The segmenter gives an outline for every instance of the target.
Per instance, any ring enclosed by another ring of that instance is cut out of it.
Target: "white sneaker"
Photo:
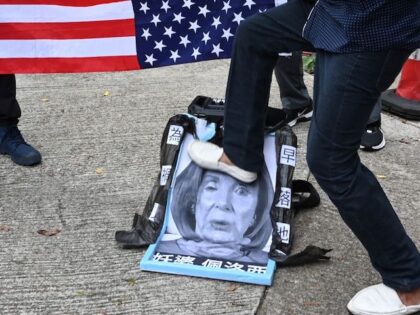
[[[351,300],[348,304],[347,307],[350,312],[355,315],[397,315],[402,314],[406,315],[420,312],[420,305],[405,306],[400,299],[396,291],[382,284],[378,284],[366,288],[358,292]]]
[[[214,144],[207,142],[203,142],[196,140],[192,142],[188,148],[188,153],[191,159],[198,165],[203,168],[213,170],[219,171],[227,174],[243,182],[248,183],[255,181],[257,178],[257,173],[247,171],[233,165],[229,165],[218,161],[223,153],[223,149]]]

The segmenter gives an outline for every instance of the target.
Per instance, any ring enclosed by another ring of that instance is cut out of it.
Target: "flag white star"
[[[220,48],[220,44],[214,45],[213,43],[213,48],[212,53],[216,54],[217,56],[218,58],[219,56],[219,54],[224,51],[224,50]]]
[[[190,9],[192,5],[196,4],[194,3],[190,0],[184,0],[184,3],[182,7],[188,7],[188,9]]]
[[[168,46],[164,45],[162,40],[159,42],[155,41],[155,45],[154,49],[157,49],[162,52],[162,50],[165,46],[166,47]]]
[[[194,31],[194,33],[196,33],[198,28],[202,28],[198,25],[198,20],[197,20],[193,22],[189,22],[190,24],[190,25],[189,29],[193,29]]]
[[[168,1],[164,2],[166,1],[162,1],[162,4],[161,9],[165,10],[165,13],[167,13],[167,10],[171,8],[168,3],[169,3],[169,0]]]
[[[148,55],[146,53],[146,60],[145,62],[150,64],[152,67],[155,60],[156,61],[158,60],[154,58],[153,55],[154,54]]]
[[[230,4],[230,0],[227,1],[222,3],[224,3],[224,5],[222,9],[223,10],[225,10],[226,14],[231,7]]]
[[[156,27],[158,23],[162,21],[159,19],[160,14],[156,15],[153,14],[153,18],[151,22],[152,23],[156,24],[155,25]]]
[[[149,33],[149,28],[145,29],[141,29],[143,30],[143,35],[142,33],[141,37],[144,37],[147,42],[148,38],[148,37],[152,36],[150,32]]]
[[[147,11],[151,9],[147,6],[147,2],[144,3],[140,3],[141,7],[140,7],[139,11],[143,11],[145,15]]]
[[[172,55],[168,58],[173,59],[174,64],[176,61],[176,59],[180,58],[179,53],[178,55],[178,50],[173,51],[171,50],[170,49],[171,54]]]
[[[209,35],[210,32],[204,33],[203,31],[203,37],[202,41],[206,42],[204,43],[207,44],[207,41],[211,40],[210,36]]]
[[[183,17],[181,13],[177,14],[174,13],[174,17],[173,21],[177,21],[180,25],[183,18],[184,19],[186,18],[184,17]]]
[[[207,5],[206,5],[202,7],[199,7],[199,11],[200,10],[198,14],[198,15],[202,14],[205,18],[207,14],[207,13],[211,12],[207,9]]]
[[[197,58],[200,54],[201,56],[201,52],[199,52],[199,47],[195,48],[193,48],[193,52],[191,56],[193,56],[196,61],[197,59]]]
[[[185,47],[190,43],[192,42],[188,40],[188,35],[184,36],[186,37],[180,36],[180,38],[181,40],[179,44],[185,45],[183,46]]]
[[[244,20],[244,18],[242,16],[242,12],[241,12],[238,14],[234,13],[234,20],[233,18],[232,22],[236,22],[239,25],[242,20]]]
[[[223,35],[220,37],[225,38],[226,38],[227,41],[229,41],[229,38],[235,36],[230,32],[231,28],[227,28],[229,29],[224,30],[226,29],[223,29]]]
[[[246,1],[243,6],[248,6],[249,9],[251,9],[251,6],[256,4],[255,3],[253,0],[246,0]]]
[[[222,24],[220,21],[220,16],[216,18],[214,16],[213,19],[213,23],[211,25],[215,27],[216,30],[220,24]]]
[[[170,28],[164,27],[165,29],[165,31],[163,35],[167,35],[170,39],[172,36],[172,35],[176,33],[176,31],[175,33],[172,29],[172,26],[168,27]]]

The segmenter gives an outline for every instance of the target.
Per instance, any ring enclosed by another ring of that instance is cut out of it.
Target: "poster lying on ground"
[[[268,258],[271,242],[272,226],[270,218],[270,210],[273,200],[277,168],[274,135],[266,135],[264,147],[265,165],[263,170],[256,181],[250,184],[243,183],[225,174],[200,168],[188,157],[187,148],[194,138],[188,134],[182,144],[169,195],[165,220],[161,233],[156,243],[149,246],[140,264],[142,270],[226,280],[265,285],[271,285],[276,263]]]

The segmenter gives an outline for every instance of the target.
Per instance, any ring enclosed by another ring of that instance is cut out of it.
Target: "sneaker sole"
[[[295,126],[298,122],[303,122],[310,121],[312,117],[313,113],[313,111],[312,111],[308,113],[289,122],[288,125],[291,127]]]
[[[1,155],[9,156],[14,163],[21,166],[35,166],[41,163],[42,161],[41,157],[39,160],[32,161],[29,161],[17,159],[11,156],[10,155],[10,154],[4,152],[0,152],[0,156]]]
[[[12,156],[11,160],[16,164],[21,166],[25,166],[30,167],[39,165],[42,161],[42,160],[31,161],[27,161],[18,159],[14,159]]]
[[[364,151],[372,152],[373,151],[378,151],[384,148],[386,144],[386,141],[384,137],[382,141],[379,145],[378,145],[370,147],[366,147],[362,145],[360,145],[360,149]]]
[[[218,161],[223,153],[223,149],[219,148],[218,147],[218,151],[212,150],[207,151],[214,156],[208,156],[205,158],[202,157],[203,152],[202,146],[199,154],[196,152],[200,146],[199,142],[192,142],[189,146],[187,150],[190,157],[196,164],[203,168],[222,172],[227,174],[243,182],[250,183],[257,179],[257,173],[247,171],[243,170],[238,167],[234,165],[229,165]]]

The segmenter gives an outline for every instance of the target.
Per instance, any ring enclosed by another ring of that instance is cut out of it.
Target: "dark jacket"
[[[303,36],[313,44],[315,48],[333,52],[349,53],[356,52],[381,51],[391,49],[406,49],[413,50],[420,47],[420,0],[318,0],[314,7],[303,30]]]

